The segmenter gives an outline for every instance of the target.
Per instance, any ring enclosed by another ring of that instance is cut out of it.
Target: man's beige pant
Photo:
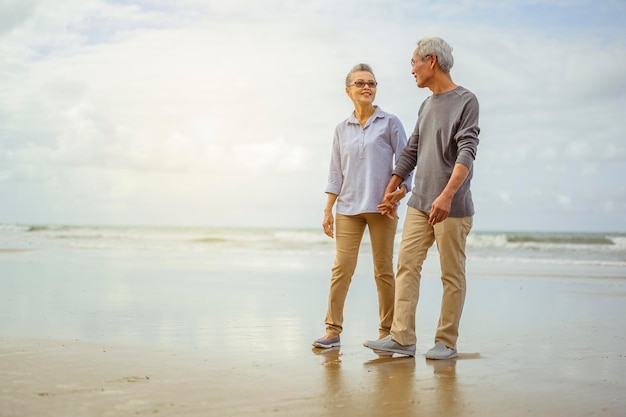
[[[327,313],[325,320],[327,332],[333,334],[340,334],[343,329],[343,310],[350,283],[356,268],[360,244],[367,225],[369,231],[374,267],[374,276],[378,295],[380,323],[379,332],[383,335],[389,334],[393,318],[394,304],[394,277],[393,258],[394,242],[397,225],[397,219],[392,220],[378,213],[365,213],[357,215],[336,215],[335,231],[336,247],[336,256],[332,270]]]
[[[466,259],[465,250],[466,239],[472,227],[473,217],[448,218],[432,227],[428,222],[429,214],[408,206],[398,258],[398,270],[396,282],[395,313],[391,333],[393,340],[403,345],[416,344],[415,319],[419,293],[422,265],[432,244],[436,242],[440,258],[441,274],[443,292],[440,316],[435,338],[435,342],[443,342],[447,347],[456,348],[459,326],[466,293],[465,264]]]

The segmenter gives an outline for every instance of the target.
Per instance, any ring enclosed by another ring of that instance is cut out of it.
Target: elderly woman
[[[326,334],[313,342],[313,346],[320,348],[340,347],[340,334],[343,329],[343,310],[350,283],[356,267],[360,244],[366,227],[369,231],[379,305],[379,339],[389,335],[394,312],[394,283],[393,252],[398,216],[384,216],[376,209],[383,197],[395,163],[406,145],[406,135],[400,120],[394,115],[386,112],[373,104],[376,96],[377,82],[371,67],[366,64],[358,64],[347,74],[345,92],[354,104],[354,111],[348,118],[337,125],[334,136],[328,183],[326,191],[328,197],[323,219],[323,229],[326,235],[336,239],[336,255],[332,271],[328,301],[328,308],[325,320]],[[403,198],[410,189],[411,180],[410,175],[398,186],[397,199]],[[336,219],[333,218],[333,207],[336,203]]]

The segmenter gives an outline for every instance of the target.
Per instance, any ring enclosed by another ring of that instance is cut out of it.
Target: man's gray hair
[[[355,72],[361,71],[365,71],[369,72],[375,77],[374,73],[370,65],[362,63],[359,63],[352,68],[347,75],[346,78],[345,83],[346,81],[346,87],[349,87],[351,84],[351,75]]]
[[[449,73],[454,64],[454,59],[452,53],[452,47],[444,40],[438,37],[426,37],[421,39],[417,42],[418,52],[423,61],[430,55],[435,55],[440,68],[443,72]]]

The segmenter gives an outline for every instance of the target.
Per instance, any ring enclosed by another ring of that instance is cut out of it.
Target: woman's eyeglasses
[[[358,80],[351,84],[351,85],[355,86],[358,88],[364,88],[366,84],[370,89],[372,88],[376,88],[377,86],[377,82],[375,81],[368,81],[366,82],[362,80]]]

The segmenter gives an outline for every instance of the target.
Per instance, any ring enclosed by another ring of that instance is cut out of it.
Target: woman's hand
[[[384,215],[390,219],[395,219],[395,213],[397,208],[397,204],[396,203],[392,203],[391,200],[385,197],[381,203],[377,206],[377,210],[379,210],[380,211],[382,215]]]
[[[322,226],[325,234],[331,238],[334,238],[334,218],[332,212],[332,210],[325,210],[324,213],[323,221]]]
[[[323,212],[324,214],[322,225],[325,234],[331,238],[334,238],[334,226],[333,207],[339,195],[331,193],[327,193],[327,202]]]

